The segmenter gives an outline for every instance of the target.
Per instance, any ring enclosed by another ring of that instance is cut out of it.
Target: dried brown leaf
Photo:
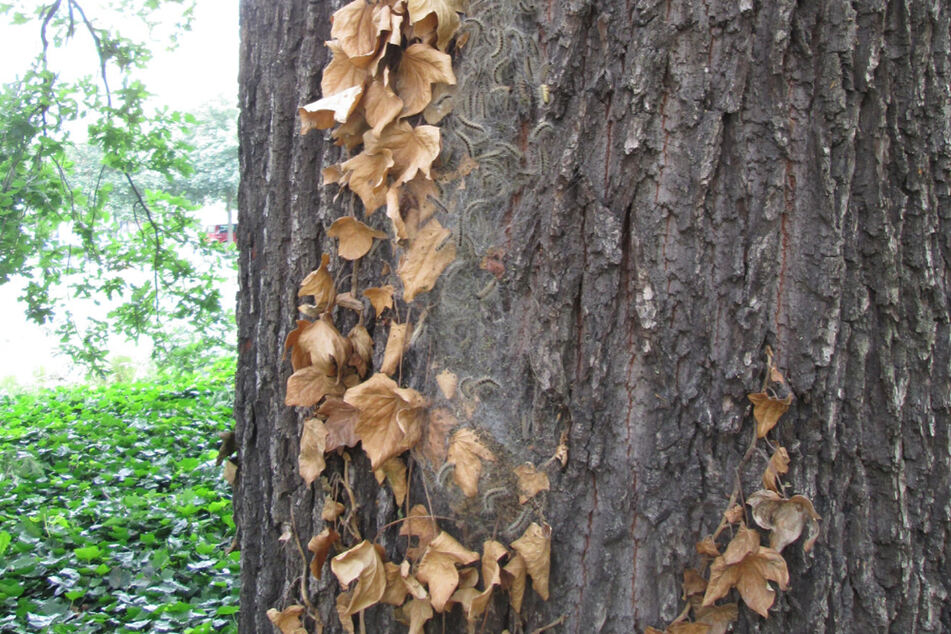
[[[366,66],[375,55],[381,39],[380,34],[383,29],[389,26],[388,22],[381,23],[381,16],[378,6],[374,4],[368,4],[363,0],[354,0],[335,12],[332,19],[331,37],[334,38],[341,50],[358,65]]]
[[[536,470],[534,464],[527,462],[513,469],[517,479],[517,484],[519,492],[519,503],[523,504],[540,492],[550,490],[550,484],[548,476],[546,472]]]
[[[326,95],[335,95],[353,87],[362,87],[368,77],[369,73],[367,69],[358,65],[364,61],[359,59],[355,60],[351,59],[337,41],[329,41],[325,43],[332,52],[333,59],[324,69],[321,84],[321,94]]]
[[[427,44],[419,43],[410,46],[404,51],[397,69],[395,81],[396,92],[405,104],[401,116],[405,117],[422,112],[432,99],[432,84],[455,84],[456,80],[452,67],[450,56]]]
[[[320,370],[323,374],[339,377],[349,359],[352,348],[350,341],[341,335],[335,326],[329,313],[324,313],[319,320],[313,322],[303,330],[298,339],[297,345],[309,354],[313,367]]]
[[[328,432],[327,441],[325,452],[330,452],[342,447],[354,447],[359,441],[355,431],[355,427],[358,420],[358,410],[337,397],[328,397],[318,410],[319,415],[326,417],[325,426]]]
[[[462,490],[466,497],[473,497],[478,494],[478,481],[482,471],[482,461],[495,461],[495,455],[482,444],[474,432],[470,429],[462,429],[453,434],[448,451],[447,462],[454,465],[453,480]]]
[[[798,539],[805,527],[809,536],[804,544],[804,551],[808,552],[812,547],[819,534],[818,520],[822,519],[816,512],[810,500],[804,496],[798,495],[790,499],[781,498],[776,492],[762,489],[749,496],[747,503],[751,506],[753,518],[759,526],[770,531],[770,548],[780,552],[788,545]]]
[[[445,461],[447,454],[447,440],[449,431],[458,425],[458,420],[450,411],[444,408],[435,408],[429,412],[423,441],[420,446],[421,453],[437,468],[441,467]]]
[[[395,457],[387,460],[378,470],[374,471],[375,476],[379,484],[386,480],[394,494],[397,507],[402,506],[404,500],[407,492],[407,469],[401,458]]]
[[[422,634],[425,623],[433,617],[433,610],[429,600],[422,600],[414,598],[404,606],[403,611],[409,618],[409,630],[408,634]]]
[[[721,605],[704,607],[700,606],[696,607],[694,612],[697,622],[705,624],[709,626],[708,634],[726,634],[733,622],[737,620],[738,616],[738,607],[736,603],[729,603]]]
[[[527,570],[524,558],[516,552],[503,569],[503,576],[504,586],[508,589],[510,600],[510,604],[516,613],[520,613],[526,587],[527,577]]]
[[[298,109],[301,125],[301,134],[305,134],[314,129],[328,129],[339,123],[345,123],[350,115],[356,108],[364,90],[360,84],[303,106]]]
[[[327,375],[321,370],[314,366],[309,366],[296,371],[288,380],[285,401],[286,406],[296,406],[307,407],[315,405],[322,398],[327,395],[338,396],[343,394],[345,390],[345,385],[338,383],[335,375]]]
[[[686,599],[694,595],[698,594],[702,595],[706,591],[707,582],[695,569],[686,569],[684,572],[684,579],[682,584],[683,592],[682,598]]]
[[[744,521],[745,515],[743,507],[739,504],[735,504],[724,512],[723,516],[729,524],[736,524]]]
[[[696,544],[696,549],[697,553],[703,555],[711,557],[716,557],[720,555],[720,553],[712,536],[708,536]]]
[[[763,438],[777,423],[780,417],[788,410],[793,398],[791,394],[783,399],[776,398],[765,392],[748,394],[748,399],[753,403],[754,407],[753,415],[757,425],[757,438]]]
[[[788,470],[790,459],[786,449],[780,446],[772,455],[766,469],[763,474],[762,479],[764,487],[777,492],[780,490],[777,481],[779,476],[786,474]]]
[[[348,334],[348,339],[352,348],[352,352],[348,362],[352,367],[356,368],[361,377],[365,376],[371,366],[373,353],[373,341],[365,327],[361,324],[356,324]]]
[[[375,287],[364,289],[362,292],[369,300],[375,311],[378,318],[385,309],[393,307],[393,295],[395,291],[394,287],[390,285],[386,285],[381,287]]]
[[[463,565],[475,562],[480,558],[478,554],[465,548],[444,530],[430,542],[420,562],[417,574],[418,579],[427,584],[431,597],[431,603],[437,612],[441,612],[457,587],[459,580],[459,574],[455,566],[459,564]]]
[[[458,384],[458,376],[448,370],[444,370],[436,376],[436,380],[441,392],[447,400],[451,400],[455,395]]]
[[[382,239],[388,237],[383,233],[373,229],[355,218],[348,216],[337,219],[327,231],[328,236],[339,239],[338,256],[348,260],[355,260],[364,256],[371,249],[374,238]]]
[[[759,535],[752,529],[741,527],[722,556],[716,558],[711,566],[710,577],[702,605],[710,606],[718,599],[726,595],[732,587],[736,587],[745,603],[752,609],[764,617],[768,617],[768,610],[775,598],[775,592],[767,582],[775,581],[782,590],[788,588],[789,576],[785,560],[777,551],[759,545]]]
[[[309,487],[325,468],[324,453],[327,435],[323,421],[317,418],[311,418],[304,421],[303,426],[304,427],[300,441],[299,466],[299,473]]]
[[[533,587],[543,600],[547,600],[549,596],[549,585],[551,538],[551,528],[547,524],[543,526],[533,522],[526,530],[520,538],[510,545],[524,558],[528,575],[532,578]]]
[[[307,545],[307,549],[313,553],[310,565],[311,574],[316,578],[320,578],[322,574],[322,570],[327,556],[332,545],[339,539],[339,535],[331,527],[325,527],[323,531],[311,538]]]
[[[298,297],[313,296],[315,304],[318,310],[322,311],[327,309],[331,306],[336,294],[333,283],[333,279],[330,275],[327,267],[329,260],[329,254],[322,254],[320,267],[309,274],[302,282],[298,292]]]
[[[408,591],[400,572],[400,566],[391,562],[384,562],[386,578],[386,587],[383,595],[380,600],[381,603],[398,606],[403,604]]]
[[[360,198],[364,205],[367,215],[371,214],[386,202],[387,184],[387,174],[394,164],[393,152],[388,149],[383,148],[371,155],[365,151],[358,154],[341,165],[346,174],[347,184]]]
[[[382,77],[377,77],[368,86],[364,103],[365,111],[365,117],[372,130],[376,135],[380,135],[385,127],[399,116],[404,106],[403,100],[387,85]],[[383,73],[388,74],[388,69]]]
[[[441,50],[446,50],[452,37],[460,26],[460,19],[457,13],[463,11],[465,5],[459,0],[409,0],[407,4],[411,23],[416,23],[425,19],[430,15],[434,15],[437,23],[436,29],[437,35],[437,47]]]
[[[402,536],[417,537],[417,543],[415,547],[410,547],[407,551],[407,557],[412,560],[417,560],[424,552],[436,534],[436,524],[425,507],[419,503],[411,508],[398,533]]]
[[[267,615],[270,621],[280,630],[282,634],[308,634],[300,621],[300,617],[305,608],[301,605],[290,605],[281,612],[273,608],[267,610]]]
[[[347,390],[343,399],[359,411],[357,424],[355,430],[363,445],[364,450],[370,458],[373,469],[378,469],[386,460],[414,447],[421,435],[421,421],[424,408],[427,404],[425,398],[413,389],[401,388],[383,373],[377,373],[368,380]]]
[[[447,84],[439,83],[432,91],[432,100],[423,111],[423,117],[427,124],[436,125],[453,110],[456,87]]]
[[[432,289],[438,278],[445,269],[456,258],[455,243],[449,239],[450,233],[449,229],[444,229],[436,219],[431,219],[411,243],[407,255],[401,259],[398,272],[404,286],[404,301],[411,302],[419,294]]]
[[[386,150],[392,151],[393,164],[391,172],[397,185],[411,181],[419,174],[430,179],[430,168],[440,151],[440,132],[438,127],[426,125],[414,127],[406,121],[399,121],[386,126],[379,135],[371,131],[364,134],[365,152],[369,154],[381,153]]]
[[[352,590],[349,600],[341,614],[352,615],[378,602],[383,595],[386,588],[386,575],[382,560],[379,553],[370,541],[365,540],[356,546],[334,557],[331,561],[331,568],[342,587],[346,588],[354,579],[358,580],[356,587]]]
[[[324,505],[322,509],[321,519],[327,522],[334,522],[342,514],[346,507],[341,503],[334,500],[328,497],[325,501]]]
[[[390,325],[387,342],[381,367],[380,372],[389,375],[393,375],[399,368],[404,352],[408,349],[410,329],[412,327],[410,323],[399,324],[394,321]]]
[[[306,320],[298,320],[296,328],[288,334],[285,340],[285,346],[284,359],[286,359],[288,351],[291,352],[292,367],[295,371],[312,364],[309,354],[297,345],[298,340],[300,335],[306,328],[310,327],[311,322]]]

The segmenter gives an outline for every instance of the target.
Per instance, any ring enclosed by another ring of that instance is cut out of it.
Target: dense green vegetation
[[[164,376],[155,381],[54,389],[0,399],[0,632],[234,632],[238,600],[238,551],[226,554],[234,536],[230,490],[215,462],[218,433],[231,427],[234,362],[221,361],[193,376]]]

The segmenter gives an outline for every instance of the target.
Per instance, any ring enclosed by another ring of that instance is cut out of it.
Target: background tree
[[[949,11],[944,5],[912,0],[884,2],[575,2],[539,4],[481,1],[469,7],[468,41],[456,55],[455,113],[444,122],[441,222],[456,233],[459,265],[426,297],[427,325],[403,360],[402,381],[439,401],[433,378],[440,367],[464,377],[492,377],[476,395],[470,422],[501,456],[544,462],[567,432],[568,467],[551,472],[551,492],[533,514],[553,526],[551,600],[526,594],[525,632],[564,616],[564,631],[633,631],[668,623],[680,612],[682,572],[699,561],[693,545],[714,529],[738,475],[747,494],[757,488],[766,453],[743,460],[753,424],[746,395],[763,385],[768,344],[796,399],[773,436],[790,452],[794,490],[811,498],[822,518],[820,539],[810,554],[785,550],[792,582],[765,619],[742,607],[736,631],[940,631],[951,628],[949,534],[951,356],[948,291],[949,255]],[[331,12],[343,3],[242,1],[239,357],[237,432],[241,467],[235,504],[242,552],[242,627],[268,632],[266,609],[295,603],[307,570],[294,543],[320,531],[324,491],[305,485],[296,471],[303,413],[284,406],[283,338],[295,327],[297,284],[333,246],[325,229],[353,203],[320,186],[319,169],[338,161],[342,151],[314,134],[298,135],[297,107],[318,97]],[[505,505],[491,509],[465,499],[422,460],[413,462],[411,494],[427,489],[435,514],[455,517],[459,539],[478,541],[508,523]],[[346,471],[359,503],[359,529],[366,536],[399,515],[389,492],[379,488],[359,451]],[[340,631],[332,604],[337,582],[327,574],[307,586],[330,631]],[[361,288],[383,282],[394,252],[384,243],[358,272]],[[522,628],[501,598],[496,600],[485,631]],[[366,614],[368,631],[400,631],[385,606]],[[393,525],[376,538],[392,554],[405,547]],[[370,321],[380,355],[385,329]],[[343,473],[342,460],[328,456],[329,473]],[[330,270],[347,276],[348,265],[334,260]],[[467,155],[479,165],[464,175]],[[369,223],[387,227],[379,213]]]

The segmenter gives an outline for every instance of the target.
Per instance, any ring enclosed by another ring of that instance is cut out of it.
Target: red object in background
[[[228,241],[228,229],[229,225],[225,224],[221,224],[219,225],[214,225],[211,231],[209,231],[206,235],[208,239],[224,243]],[[237,224],[235,224],[231,226],[232,228],[232,242],[236,242]]]

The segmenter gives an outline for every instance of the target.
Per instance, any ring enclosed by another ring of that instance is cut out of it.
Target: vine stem
[[[308,571],[308,562],[305,554],[297,531],[293,505],[290,508],[291,524],[291,528],[297,549],[302,561],[302,571],[300,585],[300,590],[301,598],[307,609],[308,613],[315,621],[319,631],[323,631],[323,624],[319,613],[314,607],[310,601],[307,590]]]

